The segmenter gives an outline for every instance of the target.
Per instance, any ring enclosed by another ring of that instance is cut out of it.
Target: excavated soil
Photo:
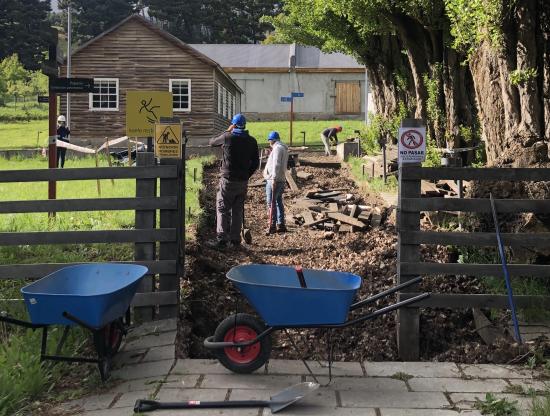
[[[354,233],[335,233],[331,239],[326,239],[324,231],[307,229],[293,224],[292,215],[301,212],[299,208],[293,209],[293,200],[304,195],[308,190],[344,188],[355,195],[355,202],[383,208],[383,203],[378,196],[358,189],[346,168],[335,168],[304,166],[296,168],[314,175],[311,180],[297,179],[299,191],[292,192],[287,189],[285,193],[288,233],[264,236],[268,215],[263,187],[250,187],[246,207],[246,219],[253,236],[253,243],[239,249],[213,250],[203,244],[215,237],[215,196],[218,178],[216,165],[205,169],[201,202],[204,213],[201,224],[194,230],[195,240],[186,247],[186,280],[182,283],[183,308],[178,331],[177,356],[200,358],[212,356],[202,345],[204,338],[213,334],[217,325],[225,318],[236,311],[255,313],[225,277],[225,273],[232,267],[239,264],[258,263],[285,265],[301,265],[306,268],[312,268],[345,271],[357,274],[364,279],[358,294],[359,298],[365,298],[396,285],[397,237],[391,214],[385,210],[381,226]],[[397,360],[396,313],[392,312],[362,324],[330,332],[321,329],[289,331],[291,338],[298,346],[300,353],[296,352],[286,336],[281,333],[274,334],[272,358],[294,359],[302,357],[327,359],[327,342],[318,342],[331,336],[335,360]],[[506,363],[525,351],[525,347],[520,348],[505,341],[490,347],[484,345],[476,332],[471,310],[424,309],[420,315],[421,360],[449,360],[468,363],[489,362]],[[472,278],[442,277],[426,278],[421,286],[421,290],[441,293],[481,293],[480,283]],[[422,257],[429,261],[446,261],[449,254],[443,246],[432,250],[422,249]],[[373,308],[379,308],[396,301],[396,295],[374,303]],[[336,161],[309,154],[300,157],[320,161]],[[258,172],[250,181],[262,178]],[[366,308],[358,312],[364,313],[374,310]],[[309,347],[312,354],[307,353]]]

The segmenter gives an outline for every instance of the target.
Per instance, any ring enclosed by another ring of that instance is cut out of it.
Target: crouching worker
[[[285,219],[283,200],[283,194],[286,183],[286,179],[285,174],[287,167],[289,155],[287,146],[281,142],[278,132],[272,131],[268,136],[268,140],[271,148],[271,152],[264,168],[263,175],[266,180],[266,195],[269,219],[269,226],[266,232],[266,235],[272,234],[276,232],[286,232]]]
[[[328,128],[324,130],[321,134],[321,139],[324,145],[325,151],[325,156],[330,156],[331,152],[330,151],[330,144],[338,144],[338,139],[337,134],[342,131],[342,126],[335,126],[337,127]]]
[[[259,153],[256,139],[249,135],[246,126],[246,119],[242,114],[236,114],[232,120],[232,124],[225,133],[210,140],[209,144],[214,147],[221,146],[223,151],[219,183],[216,199],[217,217],[217,224],[216,228],[217,236],[216,241],[209,244],[215,248],[224,248],[229,243],[237,248],[241,242],[240,232],[242,227],[244,208],[247,192],[248,180],[259,167]]]

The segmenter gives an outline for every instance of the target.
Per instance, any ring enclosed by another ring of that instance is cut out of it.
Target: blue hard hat
[[[269,141],[280,140],[280,137],[278,132],[276,131],[271,131],[268,136],[268,139]]]
[[[246,119],[245,116],[239,113],[240,114],[236,114],[232,119],[232,124],[238,127],[245,127],[246,123]]]

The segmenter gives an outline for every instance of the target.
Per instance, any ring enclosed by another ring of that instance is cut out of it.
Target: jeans
[[[64,168],[65,158],[67,148],[57,147],[57,167],[60,168],[58,167]]]
[[[283,194],[285,187],[285,182],[274,182],[270,180],[267,180],[266,185],[266,196],[268,211],[269,216],[270,214],[270,227],[275,225],[275,220],[278,225],[285,225],[285,219],[283,199]],[[275,183],[275,192],[273,192],[273,183]],[[272,207],[272,199],[274,197],[275,201]]]
[[[219,182],[219,186],[216,199],[217,215],[217,238],[221,241],[226,241],[241,242],[240,232],[242,227],[244,206],[247,193],[248,181],[231,181],[222,177]]]
[[[325,148],[325,155],[328,156],[331,154],[330,151],[330,145],[329,140],[325,135],[321,133],[321,141],[322,141]]]

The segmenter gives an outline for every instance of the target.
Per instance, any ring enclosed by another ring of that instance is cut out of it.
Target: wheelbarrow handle
[[[46,327],[46,325],[42,324],[35,324],[31,322],[21,320],[13,318],[9,316],[8,316],[6,312],[0,312],[0,321],[15,325],[33,329],[36,329]]]
[[[400,284],[366,299],[353,304],[350,306],[350,310],[354,310],[358,308],[374,302],[380,299],[396,292],[402,289],[421,282],[423,277],[419,276],[415,278]]]
[[[187,409],[210,408],[232,408],[267,407],[271,404],[267,401],[252,400],[232,401],[196,401],[192,400],[185,402],[161,402],[150,400],[137,400],[134,407],[134,413],[148,412],[161,409]]]

